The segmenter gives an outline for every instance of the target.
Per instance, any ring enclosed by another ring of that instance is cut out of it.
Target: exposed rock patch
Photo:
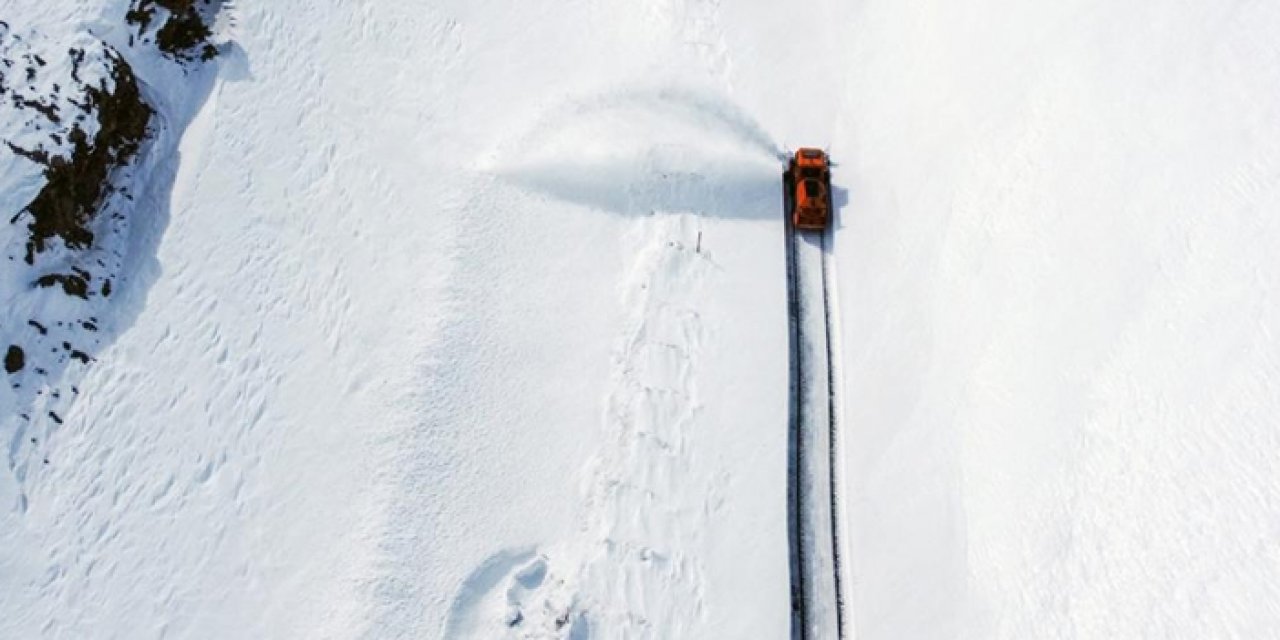
[[[89,30],[72,25],[24,24],[17,30],[0,19],[0,165],[4,165],[6,182],[0,196],[0,282],[8,303],[0,312],[0,348],[15,404],[0,423],[18,415],[23,421],[59,423],[78,388],[73,383],[100,350],[117,337],[130,300],[107,300],[133,280],[132,266],[150,250],[149,239],[166,214],[163,195],[172,180],[163,163],[177,159],[175,145],[188,114],[169,114],[162,121],[146,99],[178,91],[207,92],[217,70],[199,60],[216,54],[216,43],[227,43],[233,22],[218,22],[222,0],[133,0],[128,16],[116,15],[126,29],[136,30],[127,45],[117,49]],[[27,456],[23,447],[8,447],[9,468],[20,468]],[[170,82],[185,76],[190,83]]]
[[[219,50],[210,40],[213,34],[211,26],[222,4],[221,0],[135,0],[126,16],[126,22],[137,29],[137,36],[145,42],[154,42],[158,49],[170,57],[181,61],[210,60],[217,56]],[[158,28],[152,29],[158,13],[163,13]]]
[[[77,105],[88,115],[97,117],[97,132],[91,137],[79,123],[73,124],[66,136],[72,147],[68,156],[52,156],[42,148],[24,149],[11,142],[6,143],[14,152],[45,167],[46,185],[23,211],[31,217],[25,261],[34,265],[34,255],[45,250],[50,239],[60,237],[68,248],[83,249],[93,246],[94,235],[89,227],[103,198],[112,188],[109,178],[112,170],[127,163],[133,158],[146,134],[153,111],[142,99],[132,69],[117,52],[108,51],[110,87],[107,82],[85,88],[85,103]]]
[[[51,287],[60,285],[66,294],[88,300],[88,280],[89,276],[87,272],[80,272],[71,274],[50,274],[42,276],[36,280],[34,284],[41,287]]]
[[[4,360],[5,371],[10,374],[16,373],[22,370],[25,366],[25,353],[22,348],[16,345],[10,345],[6,353]]]

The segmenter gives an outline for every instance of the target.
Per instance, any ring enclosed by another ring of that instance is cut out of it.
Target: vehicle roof
[[[799,148],[795,154],[795,161],[798,166],[826,166],[827,162],[826,155],[823,150],[815,148]]]

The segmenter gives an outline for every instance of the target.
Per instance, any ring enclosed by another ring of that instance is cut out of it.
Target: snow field
[[[5,623],[14,634],[89,637],[354,635],[366,624],[360,594],[376,548],[378,480],[396,421],[395,405],[409,393],[395,386],[412,376],[405,346],[432,321],[400,310],[432,285],[432,274],[404,264],[416,254],[405,250],[383,251],[391,235],[428,254],[433,250],[401,222],[428,196],[388,184],[413,185],[396,166],[364,162],[339,176],[334,164],[372,155],[366,138],[348,134],[341,148],[332,140],[358,128],[328,108],[352,93],[337,76],[293,72],[298,59],[234,53],[180,151],[180,165],[171,154],[150,156],[158,188],[145,199],[161,215],[148,219],[138,259],[139,287],[120,294],[137,321],[79,383],[94,396],[78,404],[49,438],[50,465],[28,483],[30,510],[10,535],[21,541],[28,572],[12,573]],[[180,130],[208,94],[194,91],[181,71],[171,74],[136,63],[164,123]],[[244,47],[260,52],[303,49],[298,40],[319,36],[297,25],[286,32],[253,31]],[[389,216],[386,227],[361,224],[358,202]],[[181,167],[171,195],[163,177]],[[250,21],[270,29],[273,22],[253,13]],[[317,99],[311,107],[292,100]]]
[[[1169,8],[1076,1],[1043,6],[991,1],[961,8],[935,3],[910,8],[865,4],[856,19],[862,36],[850,51],[849,111],[858,114],[837,152],[854,211],[836,237],[844,318],[845,419],[852,563],[859,638],[1272,637],[1280,619],[1274,507],[1280,488],[1269,461],[1277,450],[1275,395],[1265,392],[1277,378],[1274,305],[1277,189],[1275,40],[1280,14],[1264,4],[1191,2]]]
[[[838,318],[846,598],[859,638],[1272,637],[1277,624],[1276,357],[1277,135],[1280,12],[1265,3],[1195,0],[1161,7],[1097,2],[811,3],[802,10],[708,0],[630,3],[453,1],[408,4],[286,1],[238,4],[218,31],[234,43],[206,76],[142,58],[132,61],[158,111],[159,135],[140,156],[139,212],[118,251],[132,280],[113,300],[97,363],[50,376],[82,390],[60,415],[21,433],[6,421],[10,467],[0,482],[0,637],[785,637],[790,624],[786,540],[786,299],[776,160],[781,147],[829,143],[846,197],[833,239]],[[126,2],[17,2],[4,21],[39,26],[50,43],[90,30],[122,50],[128,35],[112,22]],[[38,174],[4,163],[0,205],[30,198]],[[5,391],[4,408],[30,401]]]
[[[209,75],[194,78],[139,60],[144,92],[173,136],[168,153],[149,156],[158,179],[145,200],[157,213],[140,232],[119,336],[80,382],[92,392],[49,437],[52,464],[26,487],[31,507],[15,525],[5,610],[13,634],[112,637],[416,637],[425,636],[632,637],[785,635],[789,623],[785,535],[786,341],[781,222],[777,218],[776,143],[733,96],[726,17],[714,1],[612,7],[445,3],[429,7],[287,2],[269,6],[239,3],[217,29],[232,42]],[[119,45],[115,4],[81,23]]]
[[[603,416],[585,420],[603,426],[597,453],[586,452],[590,464],[569,476],[583,486],[568,504],[578,503],[575,529],[533,547],[511,546],[482,560],[455,597],[443,635],[450,637],[585,637],[589,634],[665,637],[704,633],[698,629],[759,628],[762,618],[784,635],[786,622],[785,486],[758,472],[761,455],[778,454],[767,467],[785,476],[785,371],[744,371],[761,352],[785,360],[785,347],[769,329],[785,335],[784,309],[778,309],[772,322],[752,323],[746,337],[736,329],[738,304],[716,303],[725,296],[784,295],[780,279],[768,287],[769,262],[754,262],[765,255],[781,261],[781,227],[731,219],[758,217],[776,201],[769,157],[752,165],[713,155],[719,147],[752,144],[746,136],[724,139],[702,134],[699,146],[680,141],[681,123],[648,138],[621,136],[609,151],[623,170],[574,173],[574,157],[548,158],[547,148],[580,149],[563,138],[606,126],[620,115],[587,107],[573,130],[556,132],[557,143],[538,143],[536,156],[514,155],[495,161],[501,181],[482,193],[500,195],[498,205],[487,199],[483,212],[512,206],[507,197],[526,208],[565,207],[564,200],[545,200],[548,195],[566,193],[570,208],[504,222],[529,226],[509,237],[565,257],[552,270],[493,278],[503,290],[493,312],[462,312],[462,332],[480,331],[501,342],[537,328],[542,308],[560,309],[555,300],[596,290],[607,294],[598,303],[632,311],[611,325],[626,327],[621,335],[606,336],[613,354],[608,386],[571,393],[565,398],[604,397]],[[548,325],[536,350],[572,364],[562,386],[594,381],[573,358],[596,351],[584,347],[602,311],[552,315],[546,323],[581,323],[563,349],[548,350],[545,338],[564,331]],[[609,279],[606,269],[581,272],[582,252],[598,252],[601,242],[583,239],[598,228],[613,234],[621,222],[630,232],[614,255],[636,257],[626,273]],[[708,598],[707,571],[719,576],[745,571],[752,579],[743,588],[776,590],[777,605],[757,620],[735,611],[732,582],[717,580]],[[488,272],[525,253],[492,244],[503,236],[479,221],[477,260],[467,271]],[[734,206],[720,202],[725,191],[703,172],[715,166],[742,173],[749,187]],[[727,494],[729,482],[756,482],[774,501],[736,505]],[[731,364],[720,372],[733,386],[716,385],[709,401],[699,390],[703,362]],[[489,387],[509,405],[520,400],[507,378],[496,381],[459,382],[471,391]],[[600,210],[585,209],[591,188],[611,183],[621,195]],[[726,239],[751,242],[756,252],[719,257]],[[513,305],[522,311],[510,333],[483,327],[506,319]],[[738,396],[776,398],[777,411],[763,412]],[[584,448],[580,444],[552,450],[548,460],[556,464]],[[561,235],[546,222],[571,215],[575,232]],[[752,351],[740,351],[722,333],[751,339]],[[749,524],[754,535],[728,537],[733,522]],[[549,432],[531,433],[531,447],[547,448]],[[496,409],[482,399],[469,410],[492,415]],[[546,411],[547,396],[539,394],[540,407],[527,410],[535,417]],[[541,372],[561,370],[550,362],[531,362]],[[535,586],[523,577],[535,567],[542,577]],[[746,563],[738,550],[745,548],[759,554]],[[524,363],[535,352],[506,361]],[[704,348],[714,349],[717,357],[702,356]],[[713,319],[710,336],[703,316]]]
[[[515,15],[545,28],[513,32],[501,21],[468,22],[469,10],[459,13],[465,47],[475,47],[456,70],[463,78],[488,78],[455,85],[468,114],[448,128],[452,136],[488,143],[461,142],[481,173],[468,187],[458,245],[456,305],[433,365],[428,423],[467,426],[424,433],[408,495],[423,495],[393,521],[392,555],[408,568],[384,583],[388,609],[373,633],[409,628],[461,637],[612,637],[658,637],[787,628],[785,525],[785,463],[785,366],[760,366],[758,357],[785,362],[785,312],[781,305],[740,329],[742,302],[763,310],[768,295],[783,299],[781,231],[773,210],[777,205],[775,147],[724,94],[695,82],[618,84],[615,74],[640,59],[618,53],[609,72],[596,77],[596,39],[567,39],[564,47],[525,47],[529,40],[565,30],[607,31],[622,23],[568,10],[547,26],[542,11]],[[762,589],[775,591],[774,605],[743,612],[739,603]],[[638,29],[608,47],[649,46],[650,34]],[[755,487],[758,503],[725,499],[731,486]],[[482,71],[493,50],[521,52]],[[435,593],[454,592],[443,620]],[[456,551],[450,556],[423,546],[424,539]],[[502,504],[503,509],[475,510],[475,504]],[[487,119],[503,126],[472,130]],[[595,76],[582,91],[572,85]],[[718,381],[707,392],[700,381]]]

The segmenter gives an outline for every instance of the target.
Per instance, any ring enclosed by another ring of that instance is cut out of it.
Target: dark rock
[[[60,285],[66,294],[88,300],[88,283],[87,279],[77,274],[48,274],[37,279],[34,284],[44,288]]]
[[[22,348],[16,345],[10,345],[8,349],[4,361],[5,371],[10,374],[16,373],[22,370],[25,366],[25,354]]]
[[[136,27],[138,35],[145,35],[152,23],[157,6],[166,10],[170,15],[155,33],[155,43],[158,49],[173,59],[188,62],[198,58],[206,62],[217,56],[219,50],[207,41],[212,35],[209,23],[221,7],[221,0],[136,0],[126,14],[126,22]]]
[[[86,88],[86,101],[81,108],[96,107],[100,128],[91,139],[78,124],[73,124],[66,137],[72,148],[68,157],[50,156],[41,149],[25,150],[9,144],[14,152],[45,167],[46,185],[22,212],[31,216],[26,257],[27,264],[34,264],[34,254],[44,251],[49,240],[57,236],[71,249],[93,246],[94,236],[88,226],[97,213],[101,202],[110,191],[110,172],[128,163],[136,154],[147,131],[153,112],[143,99],[131,67],[119,54],[108,50],[107,56],[114,88],[109,91],[104,83]]]

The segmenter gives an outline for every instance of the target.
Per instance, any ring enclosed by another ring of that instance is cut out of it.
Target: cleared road
[[[788,286],[791,354],[789,496],[790,503],[793,628],[792,638],[807,640],[841,639],[845,637],[841,580],[833,452],[836,425],[828,299],[829,278],[825,264],[827,240],[824,232],[794,230],[787,220]]]

